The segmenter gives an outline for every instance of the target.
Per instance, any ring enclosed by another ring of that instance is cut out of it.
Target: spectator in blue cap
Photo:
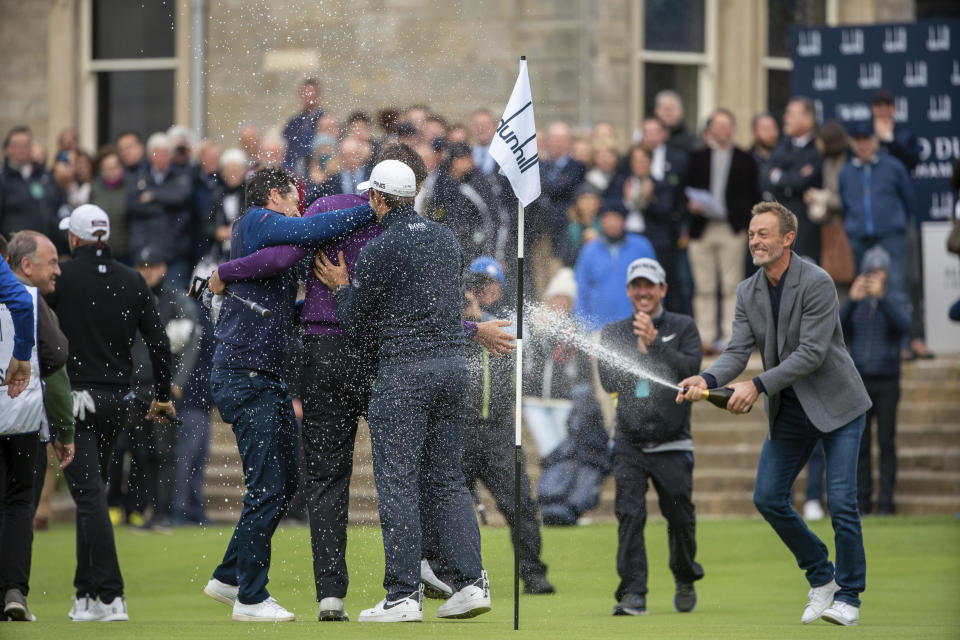
[[[858,499],[860,514],[869,514],[875,506],[877,514],[888,515],[894,513],[894,492],[897,465],[895,444],[896,416],[900,393],[901,342],[910,329],[910,303],[905,293],[887,286],[892,262],[884,247],[875,246],[865,252],[860,268],[861,273],[851,286],[850,295],[840,312],[841,321],[844,337],[873,405],[866,413],[866,425],[861,437],[858,467]],[[871,471],[871,426],[876,416],[880,473],[878,498],[876,504],[871,501],[873,483]]]

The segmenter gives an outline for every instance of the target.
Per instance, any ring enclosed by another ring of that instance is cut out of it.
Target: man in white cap
[[[638,369],[652,375],[647,377],[599,362],[600,379],[605,391],[618,393],[613,467],[616,484],[615,509],[619,525],[618,532],[617,570],[620,578],[613,615],[645,615],[648,571],[644,539],[646,516],[645,493],[650,480],[657,490],[659,507],[668,524],[670,567],[676,583],[674,606],[678,612],[691,612],[697,604],[693,583],[703,577],[704,571],[696,561],[695,516],[692,497],[693,443],[691,436],[689,403],[674,404],[675,390],[659,381],[679,379],[699,370],[702,356],[701,342],[695,322],[691,317],[667,311],[661,304],[667,289],[665,272],[658,262],[649,258],[640,258],[630,263],[627,272],[626,293],[633,307],[633,314],[622,320],[606,325],[601,332],[601,343],[636,364]]]
[[[339,325],[353,335],[375,325],[380,341],[378,374],[367,413],[371,434],[374,470],[384,542],[386,599],[359,614],[360,622],[422,621],[421,552],[421,511],[438,529],[440,551],[450,568],[455,594],[437,610],[438,617],[467,618],[490,611],[489,583],[481,562],[479,529],[461,467],[462,437],[466,413],[467,375],[461,314],[463,258],[455,237],[446,226],[421,218],[413,208],[416,186],[413,170],[398,160],[385,160],[374,166],[370,180],[357,187],[369,190],[370,204],[385,232],[365,245],[360,254],[351,286],[342,251],[336,265],[321,253],[315,270],[319,279],[335,292]]]
[[[153,295],[141,275],[115,260],[106,241],[109,237],[109,218],[101,208],[90,204],[78,207],[59,224],[67,233],[72,259],[62,265],[57,287],[46,299],[61,320],[61,328],[71,345],[67,369],[73,387],[76,418],[75,459],[63,472],[77,509],[77,565],[74,582],[76,592],[74,605],[68,616],[75,621],[128,621],[123,585],[107,503],[105,485],[111,453],[128,409],[131,372],[131,345],[138,330],[147,346],[154,373],[154,396],[147,418],[160,421],[176,416],[170,397],[171,363],[169,344]]]

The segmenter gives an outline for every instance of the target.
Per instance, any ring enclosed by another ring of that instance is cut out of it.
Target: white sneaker
[[[833,596],[840,589],[834,579],[828,583],[818,587],[811,588],[808,593],[809,601],[805,607],[800,621],[804,624],[809,624],[819,618],[830,606],[833,602]]]
[[[490,611],[491,603],[489,582],[487,572],[483,570],[480,577],[473,583],[459,590],[438,609],[437,618],[471,618]]]
[[[268,597],[267,599],[259,603],[253,604],[244,604],[237,600],[233,604],[232,618],[234,621],[251,622],[286,622],[295,620],[295,615],[283,607],[272,597]]]
[[[423,559],[421,562],[421,579],[424,589],[424,596],[431,599],[448,599],[454,594],[454,590],[451,586],[444,582],[435,574],[427,560]]]
[[[215,578],[211,578],[203,590],[205,594],[217,601],[232,607],[237,599],[239,587],[224,583]]]
[[[349,621],[349,617],[345,611],[343,599],[336,597],[327,597],[320,600],[318,615],[318,621]]]
[[[423,620],[422,608],[423,586],[418,591],[405,598],[390,602],[385,599],[378,603],[375,607],[361,611],[358,622],[419,622]]]
[[[822,613],[822,619],[833,624],[845,626],[857,626],[859,621],[859,607],[840,601],[835,601],[832,606]]]
[[[75,597],[73,606],[68,615],[71,620],[79,622],[96,621],[100,620],[105,614],[105,613],[100,603],[97,599],[88,597]]]
[[[803,510],[803,518],[808,521],[817,521],[821,520],[826,516],[819,500],[809,500],[804,503]]]
[[[124,596],[117,596],[108,604],[101,601],[100,606],[104,616],[98,620],[103,622],[120,621],[129,621],[129,618]]]

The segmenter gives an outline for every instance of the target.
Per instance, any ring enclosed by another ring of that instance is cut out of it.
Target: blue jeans
[[[461,465],[463,448],[462,437],[466,414],[467,378],[466,363],[463,356],[397,364],[381,362],[367,414],[371,436],[373,464],[385,553],[384,587],[391,602],[419,590],[422,539],[421,518],[435,526],[440,555],[448,567],[454,588],[460,589],[479,578],[482,570],[479,529]]]
[[[891,258],[891,266],[889,272],[889,285],[891,289],[906,293],[906,231],[899,231],[890,233],[880,237],[849,237],[857,274],[861,274],[861,265],[863,257],[867,250],[878,245],[883,247]]]
[[[859,595],[865,588],[866,564],[857,499],[857,465],[861,435],[866,420],[863,414],[837,430],[825,434],[814,427],[797,401],[784,401],[781,406],[770,433],[763,446],[758,466],[754,497],[756,507],[795,556],[799,567],[804,570],[811,586],[821,586],[835,579],[840,589],[834,599],[856,606],[860,605]],[[791,488],[817,442],[822,440],[825,453],[828,508],[835,534],[836,568],[830,563],[828,548],[807,526],[792,504]]]
[[[192,523],[202,524],[207,521],[205,508],[204,489],[204,476],[209,450],[210,426],[210,412],[202,407],[184,406],[177,412],[183,421],[183,425],[178,434],[175,450],[176,463],[174,501],[174,521],[181,524]]]
[[[213,368],[210,379],[212,395],[224,421],[232,424],[242,462],[246,489],[240,518],[221,563],[213,573],[213,577],[227,584],[239,586],[238,600],[243,604],[257,604],[270,596],[266,588],[271,554],[271,538],[297,490],[299,471],[299,428],[294,414],[291,397],[285,384],[262,372],[240,369]]]

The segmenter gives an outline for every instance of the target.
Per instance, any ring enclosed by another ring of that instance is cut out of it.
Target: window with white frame
[[[153,132],[166,129],[174,122],[174,102],[176,86],[176,0],[148,0],[140,3],[127,0],[86,0],[83,12],[84,26],[84,101],[88,108],[86,125],[92,128],[97,146],[112,142],[121,131],[132,130],[145,137]]]
[[[635,109],[636,120],[652,113],[655,106],[654,99],[658,92],[667,89],[677,91],[684,103],[685,124],[689,130],[696,131],[699,119],[714,105],[705,103],[704,97],[711,95],[713,74],[709,72],[715,63],[716,54],[712,45],[712,30],[710,25],[715,23],[716,0],[645,0],[637,10],[639,15],[635,21],[635,41],[638,45],[635,74],[641,83],[641,89],[635,97],[638,102]]]

